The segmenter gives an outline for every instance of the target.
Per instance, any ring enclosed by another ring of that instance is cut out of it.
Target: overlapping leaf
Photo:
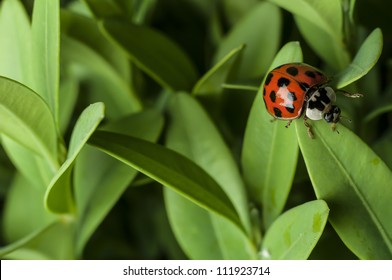
[[[263,210],[264,225],[267,226],[276,218],[283,209],[285,203],[290,189],[295,170],[298,153],[298,146],[293,128],[285,128],[285,123],[278,121],[271,123],[272,118],[265,109],[262,93],[263,87],[261,86],[253,104],[249,117],[245,134],[241,160],[243,168],[244,176],[254,200],[262,206]],[[272,69],[281,64],[292,62],[298,62],[302,60],[302,53],[298,42],[292,42],[285,45],[277,55],[274,61],[270,67]]]
[[[228,148],[204,110],[193,98],[182,92],[170,100],[170,115],[172,120],[167,137],[167,146],[177,151],[191,159],[202,167],[211,177],[215,179],[227,194],[233,203],[247,229],[248,235],[244,235],[241,231],[228,221],[195,205],[181,196],[168,189],[165,190],[165,202],[171,224],[178,240],[189,257],[193,259],[249,259],[256,258],[256,251],[251,239],[249,217],[245,189],[237,167]]]
[[[340,133],[332,132],[326,123],[316,122],[312,123],[316,139],[310,140],[307,135],[305,126],[301,122],[295,121],[300,146],[317,198],[325,200],[331,208],[330,222],[345,244],[361,259],[391,259],[392,255],[392,209],[389,204],[392,199],[392,173],[381,159],[364,143],[352,132],[341,125],[337,126]]]
[[[63,164],[52,180],[48,188],[45,199],[46,207],[51,211],[55,213],[73,213],[75,209],[73,196],[71,176],[72,169],[76,158],[81,150],[104,116],[104,105],[101,103],[97,103],[91,105],[84,110],[80,116],[73,130],[66,161]]]
[[[89,141],[92,145],[96,146],[105,152],[131,166],[162,184],[173,189],[199,205],[216,213],[226,218],[231,221],[246,233],[246,231],[232,203],[225,193],[216,182],[202,169],[197,165],[185,157],[173,151],[156,144],[129,136],[115,133],[101,131],[97,131]]]
[[[323,200],[319,200],[315,201],[312,201],[293,208],[282,214],[271,226],[267,232],[263,241],[262,250],[262,259],[298,260],[304,260],[308,258],[322,234],[328,218],[329,210],[328,205]]]

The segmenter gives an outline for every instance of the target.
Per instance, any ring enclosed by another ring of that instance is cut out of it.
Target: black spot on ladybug
[[[316,74],[320,76],[323,76],[324,74],[318,71],[315,71]]]
[[[297,68],[292,66],[292,67],[287,68],[286,71],[286,72],[292,76],[296,76],[298,74],[298,70]]]
[[[283,117],[282,116],[282,113],[280,109],[275,107],[273,108],[274,112],[274,115],[279,118]]]
[[[267,95],[266,94],[266,91],[264,87],[263,89],[263,96]]]
[[[276,95],[275,91],[271,91],[269,95],[271,101],[275,103],[276,99]]]
[[[288,112],[293,113],[294,113],[295,108],[293,104],[289,104],[285,106],[285,108]]]
[[[312,71],[306,71],[305,74],[307,76],[314,79],[316,77],[316,73]]]
[[[272,72],[271,74],[270,72],[267,76],[265,81],[265,85],[269,85],[269,83],[270,83],[273,76]]]
[[[294,92],[288,92],[287,94],[287,98],[292,101],[293,101],[297,100],[296,96]]]
[[[290,80],[286,78],[279,78],[278,80],[278,84],[277,82],[278,87],[282,87],[286,86],[286,87],[290,84]]]
[[[309,84],[302,82],[300,84],[299,82],[299,87],[300,85],[301,89],[305,91],[309,89],[310,88]]]

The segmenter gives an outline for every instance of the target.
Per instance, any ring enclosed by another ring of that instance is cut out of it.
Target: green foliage
[[[152,0],[76,0],[70,1],[38,0],[32,1],[2,0],[0,10],[0,182],[3,199],[1,257],[12,259],[51,259],[110,258],[149,259],[153,258],[228,259],[294,259],[355,257],[361,259],[392,259],[392,212],[389,203],[392,199],[391,127],[392,93],[389,76],[391,64],[390,52],[382,52],[383,40],[390,40],[388,15],[379,10],[380,5],[371,6],[381,17],[371,17],[361,1],[347,0],[236,1]],[[338,94],[337,103],[352,123],[343,117],[335,132],[324,122],[310,122],[316,139],[309,139],[302,119],[295,120],[288,129],[282,121],[271,122],[262,100],[264,79],[269,70],[279,65],[292,62],[305,62],[321,69],[331,78],[330,84],[335,88],[362,93],[364,98],[352,100]],[[387,1],[380,0],[385,11],[392,7]]]

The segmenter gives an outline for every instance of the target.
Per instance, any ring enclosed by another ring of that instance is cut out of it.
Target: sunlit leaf
[[[220,186],[202,169],[190,160],[179,154],[162,146],[129,136],[115,133],[101,131],[97,131],[90,140],[90,144],[96,146],[105,152],[120,160],[152,178],[163,185],[171,188],[183,195],[205,209],[208,209],[230,220],[242,230],[246,232],[242,223],[232,203]]]
[[[298,146],[293,128],[285,128],[285,122],[280,121],[270,122],[274,118],[267,113],[263,100],[263,88],[261,85],[251,109],[246,128],[241,160],[243,168],[244,177],[252,195],[251,198],[261,205],[263,214],[263,222],[266,227],[278,216],[283,209],[292,183],[292,179],[294,175],[298,153]],[[300,62],[302,59],[302,52],[298,42],[292,42],[285,45],[276,56],[275,60],[270,67],[270,70],[282,64],[292,62]]]
[[[85,109],[80,116],[73,130],[68,151],[67,158],[54,177],[48,187],[45,199],[46,207],[51,211],[55,213],[71,213],[75,212],[71,176],[72,169],[76,158],[81,150],[104,116],[104,107],[103,103],[95,103]]]
[[[342,125],[338,125],[339,133],[333,132],[325,122],[312,122],[313,130],[316,138],[312,140],[307,136],[306,127],[299,121],[295,121],[300,146],[317,198],[325,200],[331,208],[331,214],[329,220],[340,237],[349,249],[362,259],[391,259],[392,255],[392,209],[389,204],[392,199],[392,173],[381,159],[360,139],[352,132]]]
[[[328,218],[329,210],[328,205],[323,200],[318,200],[316,201],[312,201],[293,208],[282,214],[271,226],[267,232],[263,241],[261,254],[263,259],[297,260],[304,260],[308,258],[322,234]]]

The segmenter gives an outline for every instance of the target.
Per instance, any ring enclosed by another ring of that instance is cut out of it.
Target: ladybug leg
[[[304,118],[304,124],[307,128],[307,131],[309,138],[313,139],[315,138],[313,133],[312,132],[311,126],[307,121],[308,118],[305,115]]]
[[[286,123],[285,127],[288,128],[292,122],[292,120],[289,120],[287,124]]]
[[[356,98],[363,97],[363,94],[359,93],[351,93],[347,91],[340,89],[335,90],[338,92],[341,92],[344,96],[352,98]]]

